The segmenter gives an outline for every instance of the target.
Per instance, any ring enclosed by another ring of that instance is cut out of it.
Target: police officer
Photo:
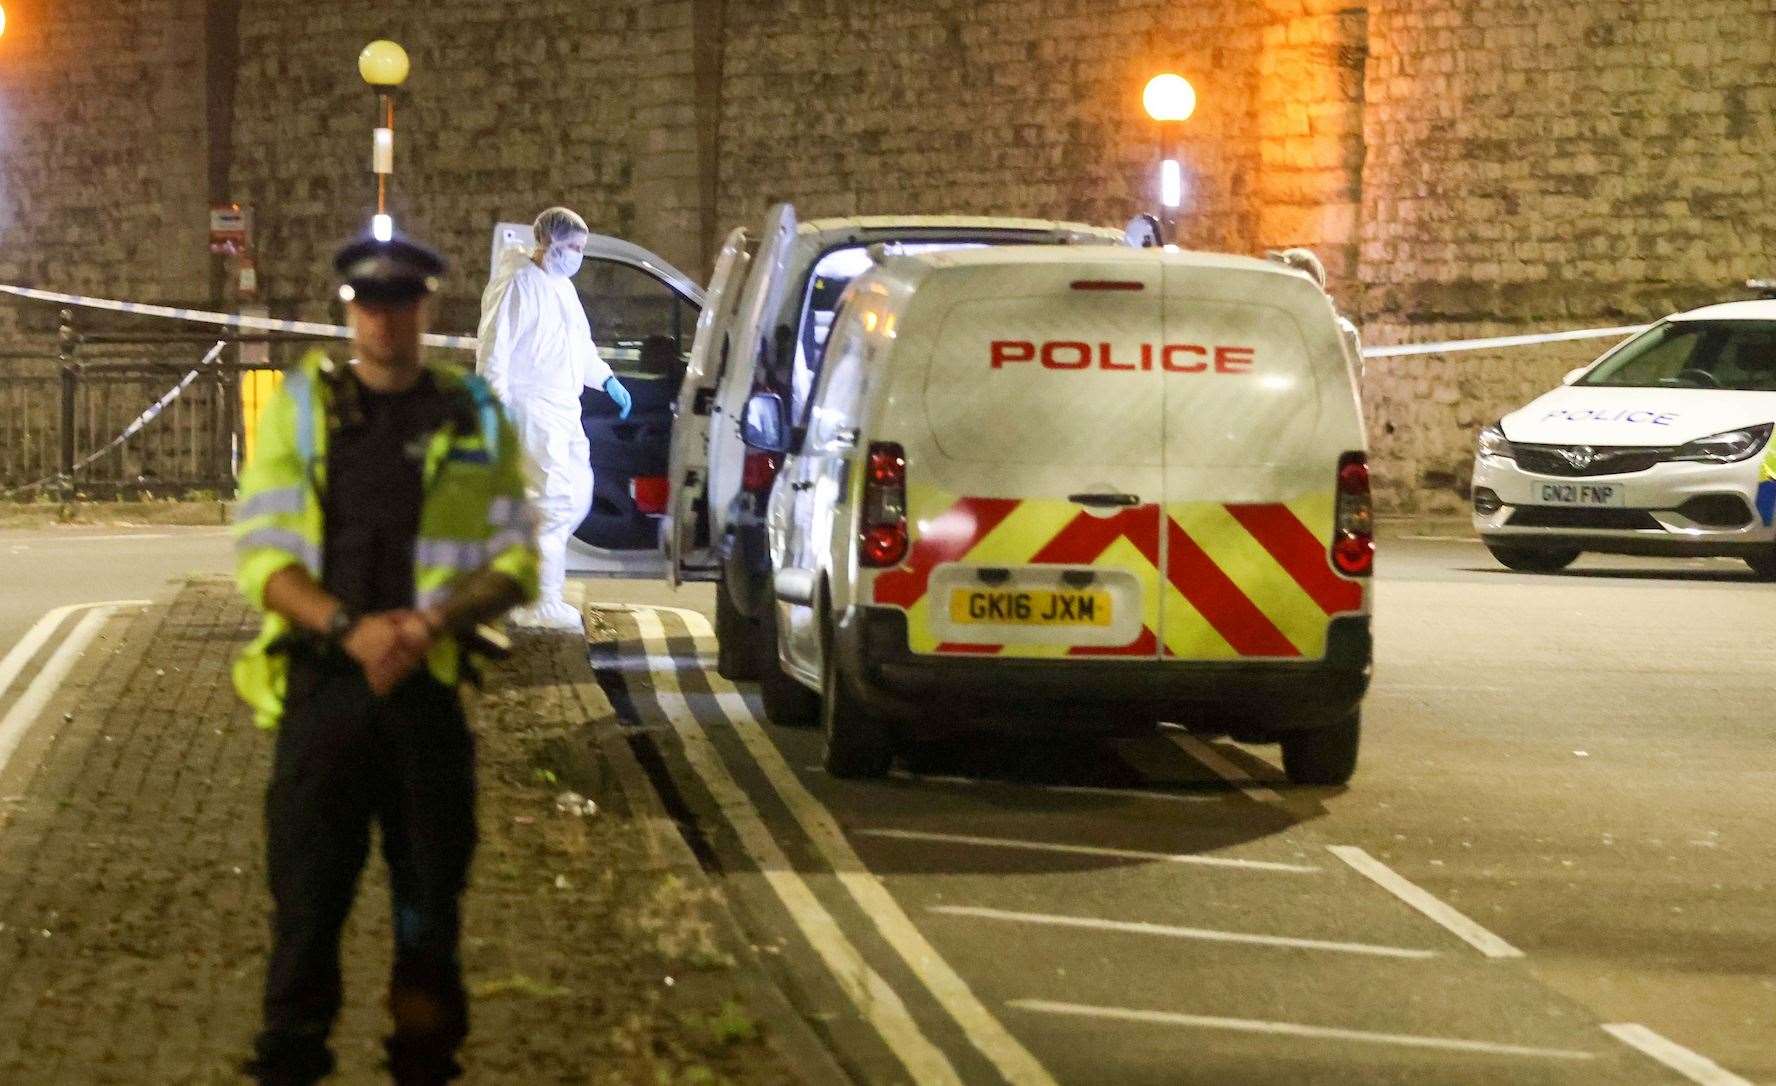
[[[421,339],[444,262],[420,244],[397,239],[350,243],[336,257],[357,357],[337,366],[316,353],[291,370],[261,419],[254,459],[243,470],[236,531],[239,587],[264,614],[262,633],[235,663],[235,684],[263,727],[278,729],[265,815],[274,942],[264,993],[264,1026],[246,1070],[265,1083],[311,1083],[332,1071],[327,1038],[342,1001],[338,941],[367,852],[371,822],[378,823],[392,891],[394,958],[388,1001],[395,1028],[385,1045],[396,1082],[441,1083],[461,1073],[454,1057],[469,1023],[458,958],[459,904],[475,839],[472,741],[456,688],[464,673],[463,639],[480,623],[536,596],[537,552],[516,437],[485,383],[450,366],[421,364]]]
[[[1314,251],[1305,247],[1293,247],[1282,251],[1266,254],[1271,258],[1308,275],[1323,291],[1327,291],[1327,273],[1324,264]],[[1360,381],[1365,371],[1359,330],[1355,324],[1344,315],[1335,311],[1335,316],[1349,357],[1348,362],[1353,372]]]

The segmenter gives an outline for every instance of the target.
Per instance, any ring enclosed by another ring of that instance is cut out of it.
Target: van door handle
[[[1068,500],[1073,503],[1093,507],[1131,507],[1140,504],[1140,499],[1137,495],[1122,493],[1078,493],[1070,495]]]

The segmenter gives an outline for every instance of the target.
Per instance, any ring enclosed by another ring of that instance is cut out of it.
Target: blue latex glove
[[[633,403],[631,394],[621,382],[613,375],[603,384],[603,389],[619,407],[619,417],[626,420],[631,412]]]

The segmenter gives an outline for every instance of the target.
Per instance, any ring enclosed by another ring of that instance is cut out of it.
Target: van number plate
[[[951,590],[950,617],[954,623],[963,625],[1109,627],[1112,623],[1112,601],[1109,593],[1101,591],[1005,590],[960,588]]]
[[[1626,505],[1626,492],[1624,487],[1618,484],[1551,483],[1536,482],[1531,485],[1532,494],[1531,501],[1536,504],[1596,507],[1622,507]]]

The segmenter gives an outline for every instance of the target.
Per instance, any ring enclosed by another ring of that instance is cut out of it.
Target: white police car
[[[1584,551],[1651,556],[1728,556],[1741,558],[1761,577],[1776,578],[1776,457],[1769,448],[1776,415],[1776,299],[1718,304],[1668,317],[1608,352],[1593,364],[1569,374],[1565,384],[1481,431],[1472,492],[1475,528],[1492,554],[1510,569],[1547,572],[1566,567]]]

